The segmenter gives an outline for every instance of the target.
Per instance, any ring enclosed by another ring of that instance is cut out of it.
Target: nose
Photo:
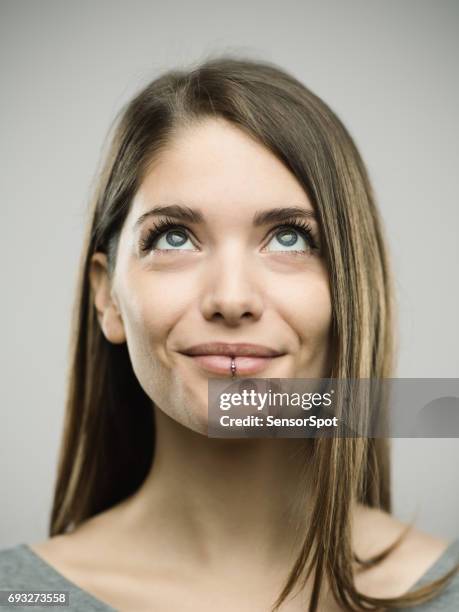
[[[237,326],[246,321],[256,321],[261,317],[263,310],[263,298],[260,292],[261,281],[254,282],[256,271],[250,265],[249,261],[243,254],[237,255],[233,252],[226,251],[226,255],[214,256],[210,265],[206,272],[207,276],[205,280],[201,303],[201,310],[205,319],[209,321],[220,321],[230,326]]]

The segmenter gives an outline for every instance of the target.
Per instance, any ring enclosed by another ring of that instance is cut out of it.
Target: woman
[[[77,609],[290,611],[394,609],[432,599],[423,610],[451,604],[458,595],[459,541],[447,542],[406,526],[391,516],[388,440],[375,438],[289,439],[280,438],[224,439],[206,437],[208,379],[252,375],[268,378],[389,378],[393,372],[393,312],[391,283],[382,230],[365,167],[349,134],[331,110],[297,80],[270,64],[220,57],[187,72],[172,71],[155,80],[130,102],[120,118],[99,180],[81,267],[65,428],[48,540],[31,546],[23,545],[3,552],[2,564],[12,572],[2,588],[18,587],[21,574],[41,570],[41,587],[69,590]]]

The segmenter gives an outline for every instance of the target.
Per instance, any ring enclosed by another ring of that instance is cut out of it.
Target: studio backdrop
[[[174,2],[83,0],[79,2],[2,0],[0,6],[1,120],[1,248],[2,252],[0,454],[0,548],[46,538],[59,443],[63,422],[70,320],[85,217],[106,135],[119,109],[143,86],[166,69],[187,67],[208,57],[226,53],[272,62],[289,71],[328,103],[350,131],[366,162],[384,223],[396,280],[399,321],[399,350],[397,378],[456,378],[458,374],[458,331],[459,293],[457,280],[459,208],[458,195],[459,91],[457,75],[459,5],[455,0],[293,1]],[[405,522],[416,516],[419,528],[447,538],[456,537],[459,525],[458,438],[393,439],[394,513]]]

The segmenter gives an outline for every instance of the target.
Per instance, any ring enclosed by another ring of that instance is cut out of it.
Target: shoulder
[[[356,587],[367,595],[377,597],[398,597],[426,583],[441,577],[459,561],[459,538],[449,540],[434,536],[412,527],[399,544],[382,562],[373,567],[356,573]],[[381,552],[395,541],[408,528],[408,524],[404,523],[392,515],[381,510],[359,507],[355,514],[354,525],[354,550],[360,558],[367,559]],[[459,574],[450,581],[448,592],[459,594]]]
[[[5,573],[17,568],[24,564],[25,556],[25,548],[26,548],[25,544],[21,544],[7,548],[5,548],[0,550],[0,572]]]
[[[28,548],[25,544],[20,544],[12,547],[0,550],[0,586],[3,588],[10,588],[20,590],[32,586],[36,587],[43,580],[44,576],[43,568],[39,560],[35,558]]]
[[[61,536],[57,536],[37,545],[21,544],[0,551],[0,588],[13,588],[17,590],[35,588],[50,589],[61,585],[67,578],[60,572],[61,566],[65,569],[65,565],[62,561],[60,552],[62,549]]]
[[[11,548],[0,550],[0,589],[31,592],[50,591],[55,593],[62,592],[67,593],[69,598],[68,609],[77,611],[82,610],[89,612],[114,612],[115,608],[93,596],[90,592],[84,590],[76,583],[61,573],[52,563],[61,548],[59,536],[37,545],[20,544]],[[50,607],[34,604],[41,611]],[[15,606],[15,610],[27,610],[24,606]],[[45,555],[41,556],[44,550]]]

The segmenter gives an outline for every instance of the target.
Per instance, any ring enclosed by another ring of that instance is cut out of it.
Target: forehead
[[[268,209],[274,206],[300,206],[312,211],[312,206],[304,190],[296,178],[272,152],[240,129],[223,119],[208,119],[198,124],[188,126],[177,133],[166,149],[152,162],[139,188],[132,205],[131,215],[138,216],[154,205],[166,205],[181,204],[200,209],[210,221],[212,217],[221,220],[222,216],[234,219],[235,211],[240,215],[250,217],[254,210]]]

